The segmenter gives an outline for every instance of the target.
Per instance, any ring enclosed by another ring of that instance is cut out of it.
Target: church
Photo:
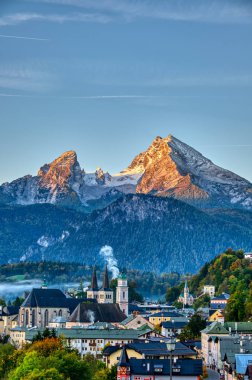
[[[92,278],[91,281],[91,285],[87,292],[87,299],[95,299],[98,303],[103,304],[113,303],[116,301],[120,308],[122,312],[126,315],[128,315],[128,286],[127,279],[125,274],[120,274],[117,280],[116,296],[116,300],[114,302],[114,294],[112,290],[109,285],[109,280],[108,269],[106,265],[103,276],[102,288],[99,288],[98,285],[96,270],[96,267],[93,268]]]
[[[183,307],[184,306],[188,305],[189,306],[193,305],[194,301],[194,298],[192,294],[190,294],[189,289],[187,282],[188,281],[185,281],[184,292],[185,293],[181,293],[178,299],[178,303],[179,302],[183,303]]]

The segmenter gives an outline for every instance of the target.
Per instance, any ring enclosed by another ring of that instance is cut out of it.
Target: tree
[[[48,379],[57,380],[61,380],[65,379],[72,380],[88,380],[92,379],[92,373],[87,362],[83,360],[75,350],[70,350],[65,347],[64,346],[60,339],[54,338],[45,338],[44,340],[35,342],[21,350],[20,356],[16,362],[16,367],[8,374],[8,379],[13,380],[22,380],[26,379],[50,380]]]
[[[8,369],[11,367],[12,363],[11,358],[15,350],[14,346],[9,343],[5,344],[0,344],[0,378],[3,379],[5,378],[5,375]]]
[[[174,302],[179,296],[181,292],[181,291],[180,287],[176,286],[174,287],[168,288],[166,294],[166,301],[169,302]]]
[[[238,283],[236,290],[230,297],[227,303],[227,305],[225,311],[225,320],[228,321],[238,321],[236,322],[243,321],[245,318],[246,313],[245,306],[245,302],[249,294],[249,293],[245,286],[246,286],[244,282],[242,281]]]
[[[16,298],[12,303],[13,306],[21,306],[22,302],[23,304],[24,298],[20,297],[16,297]]]
[[[191,318],[187,326],[184,327],[179,337],[180,340],[183,341],[199,338],[201,330],[203,330],[206,326],[206,322],[200,315],[196,313]]]
[[[209,295],[206,294],[200,297],[194,302],[193,307],[196,310],[198,310],[198,308],[203,307],[209,307],[210,298]]]

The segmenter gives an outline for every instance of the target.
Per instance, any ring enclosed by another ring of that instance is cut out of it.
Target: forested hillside
[[[216,295],[220,295],[223,291],[231,295],[225,312],[226,320],[238,321],[249,320],[252,316],[252,264],[249,260],[245,259],[243,251],[235,251],[229,249],[218,256],[210,262],[205,264],[201,269],[198,274],[194,275],[188,283],[190,292],[197,296],[201,294],[204,285],[214,285],[216,290]],[[183,288],[183,284],[179,285],[167,290],[167,300],[174,301]]]

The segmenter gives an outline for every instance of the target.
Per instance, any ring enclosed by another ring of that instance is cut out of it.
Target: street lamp
[[[175,337],[171,335],[172,336],[169,336],[166,343],[167,349],[169,351],[170,355],[170,380],[172,380],[172,353],[175,349],[176,342],[176,338]]]

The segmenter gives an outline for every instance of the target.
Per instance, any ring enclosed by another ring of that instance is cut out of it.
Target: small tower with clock
[[[123,345],[121,354],[117,367],[117,380],[130,380],[130,366],[128,357],[126,349],[125,345],[124,347]]]

